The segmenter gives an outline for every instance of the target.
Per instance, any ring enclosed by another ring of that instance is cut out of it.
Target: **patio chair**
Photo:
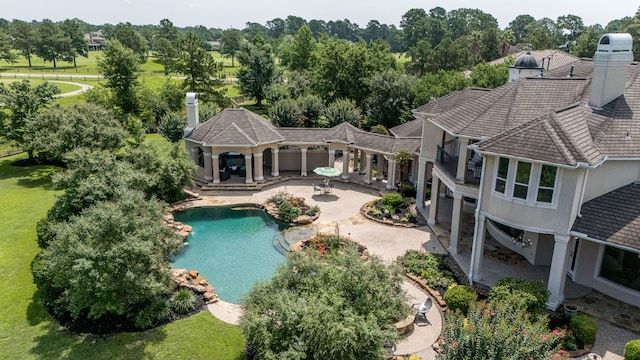
[[[318,193],[322,194],[323,193],[323,189],[319,186],[314,184],[312,184],[314,192],[314,196],[317,192]]]
[[[424,303],[415,303],[411,306],[414,308],[417,306],[416,314],[413,322],[417,325],[431,325],[428,319],[427,320],[427,315],[433,304],[432,300],[429,296]]]

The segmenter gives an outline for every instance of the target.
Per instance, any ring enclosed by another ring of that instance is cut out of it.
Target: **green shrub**
[[[597,325],[593,319],[589,315],[585,314],[579,314],[570,319],[569,328],[573,332],[578,343],[583,345],[586,344],[594,344],[597,331]]]
[[[195,309],[194,299],[194,295],[192,291],[187,289],[182,289],[177,292],[174,296],[172,300],[172,309],[178,314],[183,315],[187,314]]]
[[[278,207],[278,214],[281,220],[288,223],[292,222],[293,220],[301,214],[301,210],[290,203],[284,200]]]
[[[630,341],[625,345],[623,354],[625,360],[640,360],[640,339],[635,339]]]
[[[489,295],[489,301],[505,300],[507,298],[513,295],[525,299],[524,303],[528,312],[531,314],[539,314],[545,309],[549,294],[548,290],[543,285],[542,281],[536,281],[528,282],[524,279],[513,277],[505,277],[497,281],[496,285],[491,288]]]
[[[402,266],[406,272],[412,273],[425,279],[430,287],[435,288],[447,288],[456,283],[452,274],[446,267],[441,256],[426,252],[421,252],[414,250],[408,250],[403,256],[399,257],[398,261]]]
[[[472,287],[465,285],[457,285],[450,288],[445,292],[444,297],[448,309],[452,311],[460,310],[463,314],[467,314],[472,303],[476,301],[478,297],[477,293],[475,291]]]
[[[381,201],[383,208],[386,208],[387,206],[391,207],[395,210],[396,209],[402,205],[403,201],[402,195],[401,195],[397,193],[391,193],[383,195]]]

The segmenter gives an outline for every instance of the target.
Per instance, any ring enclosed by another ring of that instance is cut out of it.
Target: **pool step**
[[[273,245],[276,250],[285,256],[289,251],[290,245],[302,240],[312,238],[318,231],[317,225],[311,225],[299,226],[293,227],[283,232],[282,235],[276,237],[273,241]]]

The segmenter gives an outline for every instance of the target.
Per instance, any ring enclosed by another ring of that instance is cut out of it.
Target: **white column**
[[[252,172],[252,156],[250,153],[249,155],[245,155],[245,160],[246,178],[245,183],[250,184],[248,183],[253,183]]]
[[[564,290],[566,278],[566,273],[569,250],[568,252],[570,239],[569,235],[554,234],[554,247],[550,269],[547,289],[551,292],[547,304],[547,309],[554,310],[560,305],[564,299]]]
[[[330,167],[334,167],[335,163],[335,150],[333,149],[329,149],[328,152],[329,157],[328,162],[328,166]]]
[[[426,172],[426,167],[427,159],[423,157],[419,157],[418,162],[419,163],[418,170],[418,182],[416,186],[417,193],[416,196],[416,206],[420,208],[424,208],[425,204]]]
[[[307,148],[301,148],[301,176],[307,176]]]
[[[476,222],[473,243],[470,268],[469,279],[470,282],[476,282],[482,280],[482,274],[481,270],[482,268],[483,256],[485,241],[485,229],[486,215],[480,214],[478,210],[476,210]]]
[[[432,180],[431,195],[431,199],[429,211],[428,224],[431,225],[435,225],[437,222],[437,216],[439,193],[439,179],[437,176],[433,176]]]
[[[381,154],[376,154],[377,165],[377,169],[376,180],[379,181],[383,179],[384,177],[384,165],[385,159],[383,155]]]
[[[365,156],[365,176],[364,180],[365,184],[371,184],[372,180],[371,179],[372,156],[370,153],[366,153]]]
[[[395,183],[396,183],[395,177],[396,167],[396,160],[393,158],[387,158],[388,164],[388,171],[387,184],[386,188],[390,190],[395,189],[396,189]]]
[[[205,152],[203,153],[204,157],[204,161],[205,175],[204,177],[206,181],[212,181],[213,179],[212,166],[212,159],[211,155],[213,155],[209,152]]]
[[[358,168],[359,173],[362,174],[365,169],[366,165],[365,160],[366,162],[366,156],[364,151],[363,150],[359,150],[359,155],[360,155],[359,159]]]
[[[467,158],[467,147],[469,143],[470,139],[462,139],[461,137],[460,142],[460,149],[459,149],[456,179],[458,181],[464,182],[465,177],[465,173],[467,170],[467,164],[466,166]]]
[[[450,235],[450,243],[449,247],[448,252],[452,254],[458,254],[458,242],[460,235],[460,225],[462,214],[462,209],[463,197],[461,193],[457,192],[454,195],[451,226]]]
[[[219,160],[219,156],[218,154],[214,154],[212,155],[211,156],[211,161],[213,168],[213,183],[216,184],[220,183],[220,177]]]
[[[257,181],[261,181],[264,180],[263,169],[263,154],[264,153],[260,152],[259,153],[255,153],[253,154],[254,160],[254,164],[256,175],[254,179]]]
[[[191,148],[190,150],[189,148],[190,155],[192,160],[197,164],[198,164],[198,160],[196,159],[195,148]]]
[[[348,147],[343,153],[343,168],[342,172],[341,179],[345,180],[349,179],[349,167],[351,155],[351,152]]]
[[[272,167],[272,171],[271,175],[275,177],[278,176],[279,176],[279,149],[275,148],[277,149],[272,149],[272,158],[273,156],[272,163],[273,163]]]

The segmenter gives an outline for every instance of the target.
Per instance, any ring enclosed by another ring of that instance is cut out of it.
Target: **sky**
[[[385,1],[381,0],[327,0],[321,1],[287,0],[252,0],[230,1],[195,0],[119,0],[102,1],[66,0],[59,2],[48,0],[0,0],[0,17],[8,20],[17,19],[26,21],[47,19],[59,21],[69,18],[77,18],[94,25],[109,23],[130,22],[136,25],[157,24],[166,17],[179,27],[202,25],[208,28],[244,28],[247,21],[265,25],[266,21],[291,15],[299,16],[307,20],[315,19],[328,21],[348,19],[364,28],[370,20],[377,20],[381,23],[399,25],[402,15],[412,8],[422,8],[426,10],[439,6],[448,11],[461,8],[479,9],[494,16],[498,21],[500,29],[504,29],[518,15],[528,14],[537,19],[546,17],[555,21],[559,16],[571,14],[581,17],[585,25],[600,24],[604,27],[610,21],[634,15],[638,9],[638,4],[630,0],[531,0],[527,1],[505,0],[450,0],[437,2],[410,0]]]

